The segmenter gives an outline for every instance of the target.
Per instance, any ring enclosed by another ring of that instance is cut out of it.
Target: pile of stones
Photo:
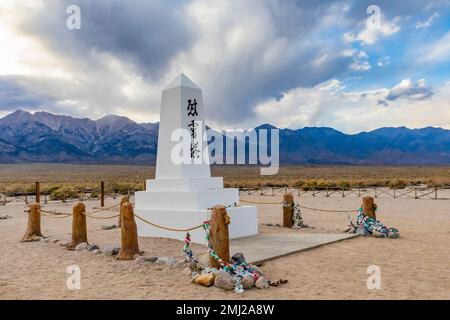
[[[236,289],[236,280],[228,271],[207,267],[207,263],[201,262],[190,262],[187,267],[183,271],[183,273],[191,278],[191,282],[195,284],[207,287],[213,286],[228,291],[232,291]],[[256,281],[254,277],[250,275],[245,276],[241,280],[242,289],[245,290],[251,289],[255,287],[259,289],[267,289],[270,285],[269,280],[266,278],[261,270],[255,266],[253,266],[253,271],[259,275]],[[232,262],[244,263],[246,262],[243,254],[237,253],[232,258]]]

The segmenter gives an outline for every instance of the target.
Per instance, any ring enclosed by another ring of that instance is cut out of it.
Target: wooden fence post
[[[40,206],[38,203],[34,203],[30,205],[29,206],[29,214],[28,219],[27,230],[21,241],[24,242],[28,242],[33,241],[37,237],[43,237],[40,224],[41,220],[40,210]]]
[[[27,192],[25,192],[25,203],[28,204],[28,199]]]
[[[228,226],[230,222],[230,219],[224,206],[219,205],[214,207],[211,215],[210,232],[210,238],[212,247],[219,257],[226,263],[230,260],[229,237],[229,233]],[[209,267],[220,268],[220,264],[217,260],[210,256],[209,259]]]
[[[283,205],[283,227],[290,228],[294,227],[293,226],[293,219],[294,203],[294,199],[293,195],[289,193],[290,194],[285,194],[283,197],[284,202]]]
[[[35,201],[36,203],[40,203],[40,182],[35,182],[35,187],[36,191],[35,189],[36,194],[35,195]]]
[[[436,187],[434,191],[435,191],[434,194],[435,192],[435,196],[434,199],[438,199],[438,194],[437,196],[438,188],[437,189]],[[6,199],[6,194],[5,196],[5,201]]]
[[[143,187],[142,190],[145,191],[146,191],[146,182],[144,179],[143,183]]]
[[[374,198],[370,196],[364,196],[362,200],[362,206],[364,214],[365,215],[372,218],[376,220],[376,209],[377,207],[375,203],[374,202]]]
[[[117,257],[118,260],[132,260],[136,254],[140,255],[141,253],[139,249],[137,231],[137,226],[135,222],[134,215],[133,205],[127,202],[121,205],[121,216],[122,220],[121,237],[121,247]]]
[[[86,214],[86,209],[84,204],[80,202],[73,207],[72,234],[72,240],[68,247],[69,250],[74,250],[77,245],[84,242],[88,242],[87,238],[86,217],[85,212]]]
[[[101,207],[104,207],[105,194],[104,189],[104,181],[101,181],[101,200],[100,198],[101,202]]]
[[[129,203],[129,197],[125,196],[123,197],[122,198],[120,204],[120,209],[119,207],[120,213],[118,220],[117,227],[119,227],[120,228],[122,224],[123,208],[122,209],[123,204],[128,203]]]
[[[7,193],[4,194],[3,205],[5,206],[7,203]]]

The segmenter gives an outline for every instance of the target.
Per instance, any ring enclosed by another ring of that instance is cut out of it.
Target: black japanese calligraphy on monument
[[[197,107],[197,103],[195,97],[193,100],[193,103],[191,99],[188,99],[188,106],[187,108],[188,112],[188,116],[198,116]]]
[[[191,136],[193,139],[197,138],[197,130],[198,124],[195,120],[191,120],[191,121],[188,126],[190,131]]]
[[[191,159],[196,158],[200,158],[200,151],[198,147],[198,142],[194,142],[194,139],[198,138],[197,137],[197,130],[198,124],[195,120],[191,120],[191,121],[188,125],[191,137],[191,146],[190,151]],[[198,116],[197,106],[197,102],[195,98],[193,99],[188,99],[188,107],[187,105],[188,116],[194,117]]]
[[[191,145],[191,158],[200,158],[200,150],[198,148],[198,142],[192,142]]]

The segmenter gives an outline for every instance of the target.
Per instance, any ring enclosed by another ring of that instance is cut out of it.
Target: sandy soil
[[[0,221],[0,270],[0,299],[450,299],[450,252],[448,248],[450,239],[450,200],[381,199],[376,200],[379,206],[378,217],[389,226],[397,227],[401,234],[401,239],[356,238],[266,262],[261,268],[269,277],[288,279],[289,284],[264,290],[252,289],[240,295],[215,288],[206,288],[191,284],[189,279],[177,268],[152,264],[136,265],[131,261],[119,261],[104,255],[94,255],[86,251],[78,252],[65,250],[59,244],[42,242],[22,243],[18,241],[25,231],[27,218],[23,203],[11,203],[0,207],[0,215],[7,214],[13,218]],[[264,223],[281,223],[281,205],[259,205],[260,233],[307,232],[336,233],[346,228],[348,217],[347,213],[327,213],[303,211],[304,221],[315,229],[289,230],[263,225]],[[140,246],[148,255],[167,256],[181,259],[182,243],[176,240],[140,238]],[[300,199],[305,206],[333,209],[358,208],[361,200],[355,197],[331,198],[305,196]],[[89,241],[100,245],[120,243],[119,229],[104,231],[100,229],[101,225],[116,222],[90,219],[88,223]],[[43,234],[54,239],[69,240],[71,231],[71,219],[51,219],[43,217]],[[67,290],[66,285],[66,267],[75,263],[81,267],[81,290]],[[381,290],[370,290],[366,287],[367,269],[371,265],[378,265],[381,269]],[[269,196],[249,196],[241,195],[241,199],[272,202],[282,198]],[[46,208],[69,212],[73,203],[63,204],[48,204]],[[195,252],[204,252],[204,246],[194,245]],[[108,200],[106,206],[114,204],[119,200]],[[94,202],[89,202],[88,209],[99,204]]]

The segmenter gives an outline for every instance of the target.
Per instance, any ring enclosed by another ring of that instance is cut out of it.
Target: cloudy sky
[[[45,110],[49,112],[96,119],[106,114],[124,115],[138,122],[158,121],[161,90],[180,72],[184,72],[203,89],[208,123],[217,128],[247,128],[267,122],[282,127],[328,126],[350,133],[386,126],[403,126],[414,127],[437,126],[450,128],[450,0],[366,1],[211,0],[176,1],[121,0],[0,0],[0,117],[19,108],[31,111]],[[81,29],[68,29],[65,24],[70,15],[66,11],[71,4],[81,8]],[[369,5],[377,5],[381,13],[372,8],[368,11]]]

